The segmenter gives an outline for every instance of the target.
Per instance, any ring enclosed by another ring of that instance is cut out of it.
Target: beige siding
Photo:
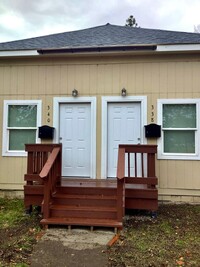
[[[197,59],[196,55],[175,56],[169,55],[152,57],[150,56],[130,56],[124,57],[115,56],[111,57],[53,58],[40,60],[38,59],[5,60],[0,62],[0,99],[1,103],[0,110],[2,116],[0,116],[0,123],[2,126],[3,112],[3,100],[16,99],[42,99],[42,123],[45,124],[53,125],[53,97],[63,96],[64,97],[71,96],[71,92],[75,87],[79,92],[79,96],[97,96],[97,177],[100,178],[101,174],[101,167],[99,163],[101,162],[101,96],[119,96],[122,88],[126,87],[128,95],[142,95],[147,96],[148,109],[147,118],[148,123],[153,122],[157,123],[157,99],[168,98],[200,98],[200,63]],[[157,173],[159,180],[159,187],[162,200],[167,200],[172,195],[178,195],[182,194],[188,196],[196,194],[196,198],[200,196],[200,178],[199,173],[200,161],[161,160],[157,160],[156,165]],[[26,171],[26,158],[20,157],[4,157],[0,156],[0,189],[21,189],[23,184],[23,176]],[[151,140],[150,143],[156,143],[156,140]],[[48,117],[48,105],[50,108]],[[0,148],[2,151],[2,144],[0,144]]]

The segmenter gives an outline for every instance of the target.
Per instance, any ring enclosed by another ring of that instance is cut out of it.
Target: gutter
[[[67,54],[84,53],[93,52],[117,52],[136,51],[155,51],[157,47],[156,45],[137,45],[135,46],[114,46],[106,47],[102,46],[96,47],[84,47],[66,48],[55,48],[39,49],[36,51],[40,54],[58,54],[62,53]]]

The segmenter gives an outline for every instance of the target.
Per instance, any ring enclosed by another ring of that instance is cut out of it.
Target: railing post
[[[118,155],[117,174],[117,218],[120,223],[123,219],[124,214],[125,210],[125,177],[125,148],[121,148],[119,145]]]
[[[44,197],[42,210],[43,212],[43,218],[45,219],[49,218],[49,205],[50,199],[49,188],[49,184],[48,179],[45,179],[44,182]]]

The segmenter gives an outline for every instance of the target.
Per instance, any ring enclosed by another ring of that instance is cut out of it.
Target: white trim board
[[[124,102],[122,103],[129,102],[140,102],[141,104],[141,144],[145,144],[147,143],[147,139],[145,138],[144,127],[147,123],[147,97],[145,96],[128,96],[124,97],[120,96],[102,96],[102,124],[101,128],[102,134],[101,158],[101,178],[107,178],[107,140],[108,142],[107,132],[108,126],[107,128],[108,120],[108,103],[113,103]]]
[[[91,105],[91,163],[90,178],[96,178],[96,97],[54,97],[53,104],[53,111],[54,109],[53,118],[53,127],[55,128],[54,139],[54,143],[59,143],[59,124],[60,108],[60,104],[69,103],[90,103]]]

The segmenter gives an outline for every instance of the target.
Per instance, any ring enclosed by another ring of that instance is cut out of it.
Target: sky
[[[141,28],[146,28],[179,31],[190,32],[194,32],[194,26],[200,25],[200,0],[56,0],[0,0],[0,42],[10,41],[51,34],[77,30],[103,25],[107,23],[118,25],[125,25],[127,19],[131,14],[135,17],[138,24]]]

